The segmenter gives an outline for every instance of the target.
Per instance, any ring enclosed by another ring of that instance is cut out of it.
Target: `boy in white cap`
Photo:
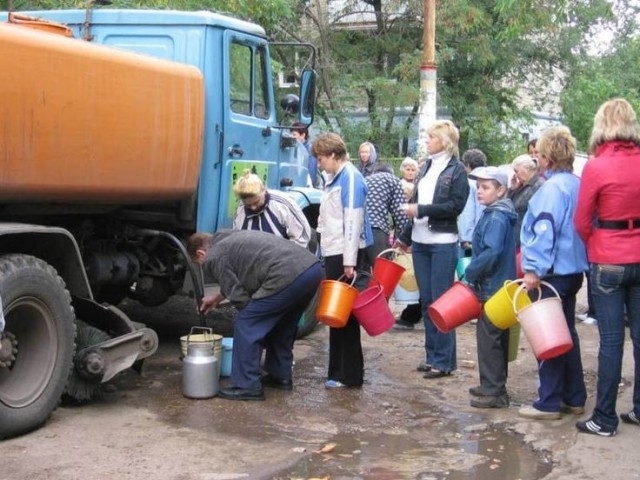
[[[514,227],[517,217],[513,204],[507,197],[509,179],[506,173],[496,166],[477,168],[469,177],[477,181],[477,194],[479,203],[486,207],[474,230],[472,242],[472,260],[465,272],[465,279],[472,287],[480,300],[484,302],[503,286],[504,282],[516,278],[515,248],[515,238]],[[477,408],[501,408],[509,406],[509,399],[506,389],[509,332],[493,325],[483,312],[476,328],[480,385],[469,389],[471,396],[470,405]]]

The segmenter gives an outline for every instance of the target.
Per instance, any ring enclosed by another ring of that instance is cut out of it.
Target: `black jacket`
[[[438,178],[432,204],[426,205],[418,205],[418,213],[417,218],[428,216],[428,228],[436,232],[447,233],[458,233],[457,218],[464,208],[469,194],[469,184],[464,166],[456,157],[452,157]],[[430,158],[421,168],[414,182],[415,188],[409,203],[417,203],[418,193],[417,186],[432,165]],[[413,222],[409,222],[405,227],[399,238],[404,245],[411,245]]]

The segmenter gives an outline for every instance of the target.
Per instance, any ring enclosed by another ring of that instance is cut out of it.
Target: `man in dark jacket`
[[[226,298],[239,310],[234,327],[234,345],[232,359],[231,388],[222,388],[219,393],[221,397],[234,400],[264,400],[263,385],[286,390],[292,390],[292,377],[293,347],[298,320],[318,289],[323,274],[319,259],[305,249],[289,241],[264,232],[223,230],[213,234],[196,233],[189,238],[187,249],[193,261],[202,265],[204,277],[220,284],[220,293],[204,297],[200,306],[201,311],[206,313]],[[266,351],[264,368],[268,375],[261,377],[260,362],[263,345]]]

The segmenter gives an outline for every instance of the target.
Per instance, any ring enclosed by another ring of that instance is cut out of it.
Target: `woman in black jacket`
[[[414,220],[405,227],[397,243],[404,249],[412,248],[415,274],[419,289],[425,330],[425,361],[418,366],[418,371],[424,372],[424,377],[430,379],[448,376],[457,367],[455,330],[445,334],[438,331],[428,314],[428,307],[453,284],[457,259],[457,249],[458,237],[457,218],[465,206],[469,193],[469,185],[464,165],[457,159],[458,151],[459,131],[450,120],[435,121],[428,131],[427,149],[430,157],[421,168],[416,180],[412,198],[405,208],[407,215]]]

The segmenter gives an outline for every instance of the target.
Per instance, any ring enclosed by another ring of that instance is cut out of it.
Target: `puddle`
[[[533,480],[542,478],[551,472],[552,466],[547,460],[538,456],[516,435],[497,430],[463,432],[458,442],[441,443],[436,447],[417,444],[406,435],[379,435],[373,438],[350,435],[337,435],[325,445],[335,444],[335,448],[329,453],[314,452],[300,460],[292,467],[277,473],[273,478],[277,480],[319,479],[344,480],[351,479],[374,480],[403,480],[407,479],[426,480]]]

